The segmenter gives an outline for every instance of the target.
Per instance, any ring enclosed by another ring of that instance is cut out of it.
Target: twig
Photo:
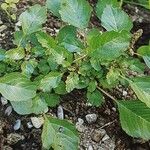
[[[115,121],[116,123],[116,119],[112,121],[107,123],[99,128],[102,129],[103,129],[103,128],[108,126],[114,123]]]
[[[97,85],[97,89],[101,91],[103,93],[114,101],[117,102],[117,100],[111,95],[98,86]]]

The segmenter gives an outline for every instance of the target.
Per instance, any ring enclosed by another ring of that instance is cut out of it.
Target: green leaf
[[[50,49],[48,48],[54,48],[56,46],[56,42],[55,41],[51,36],[46,33],[42,32],[38,32],[37,34],[36,32],[36,36],[38,40],[38,41],[42,46],[42,47]]]
[[[44,75],[48,74],[48,73],[50,70],[51,69],[50,66],[49,66],[47,61],[45,60],[47,59],[41,59],[39,62],[37,67],[38,67],[40,73],[44,74]]]
[[[56,88],[59,84],[61,80],[62,76],[62,73],[58,72],[50,72],[49,74],[44,77],[41,81],[40,85],[40,89],[44,91],[45,92],[51,91],[53,89],[51,88]]]
[[[50,94],[44,93],[43,96],[44,97],[46,102],[48,106],[53,107],[54,107],[60,103],[60,96],[56,94]]]
[[[149,108],[143,103],[137,100],[133,100],[135,101],[119,101],[117,102],[119,110],[121,125],[124,131],[128,134],[133,137],[140,138],[147,140],[149,140],[150,138],[150,117],[149,119],[150,112],[150,108]]]
[[[19,47],[18,48],[12,49],[7,51],[6,54],[6,58],[14,60],[19,60],[24,58],[25,56],[25,52],[23,48]]]
[[[87,98],[89,103],[93,105],[91,106],[96,106],[97,107],[101,106],[104,101],[104,98],[101,92],[97,90],[95,90],[95,91],[91,93],[92,92],[87,92]]]
[[[120,72],[119,70],[115,68],[111,68],[107,74],[106,76],[108,84],[116,86],[115,85],[119,82]]]
[[[82,48],[84,48],[83,44],[82,44],[77,37],[77,32],[75,27],[68,25],[64,27],[59,31],[59,32],[57,36],[57,39],[59,44],[64,46],[68,51],[73,52],[77,52],[81,51]]]
[[[79,77],[77,73],[71,72],[70,75],[67,76],[66,85],[66,90],[69,94],[72,90],[73,92],[73,88],[74,90],[78,84],[79,80]]]
[[[38,63],[37,62],[35,59],[31,59],[28,61],[24,61],[21,66],[22,73],[28,77],[32,76],[31,75],[31,73],[32,75]]]
[[[114,7],[119,7],[119,2],[116,0],[98,0],[98,2],[96,6],[96,13],[99,19],[101,19],[101,14],[102,16],[103,12],[107,5],[110,5]]]
[[[40,114],[44,113],[48,111],[47,103],[45,101],[44,97],[43,97],[39,95],[38,94],[35,98],[31,99],[28,101],[18,101],[20,102],[11,101],[12,106],[13,108],[18,114],[22,115],[33,114],[31,113],[36,114]]]
[[[54,89],[55,93],[62,95],[68,94],[67,93],[66,88],[66,84],[62,81],[61,81],[58,86]]]
[[[108,31],[112,31],[113,30],[119,32],[117,31],[127,30],[125,31],[130,31],[132,29],[133,25],[132,21],[131,20],[127,14],[123,11],[121,9],[112,7],[111,5],[107,5],[103,12],[102,16],[101,17],[102,26]]]
[[[45,6],[43,6],[43,7],[37,4],[29,8],[29,10],[27,10],[20,15],[19,20],[21,23],[23,31],[25,35],[29,35],[30,34],[38,31],[42,29],[42,24],[46,22],[47,15],[47,11]]]
[[[79,141],[78,134],[73,124],[70,123],[64,120],[60,120],[53,118],[46,118],[44,122],[43,130],[42,135],[42,139],[43,147],[47,149],[53,148],[55,150],[77,150],[78,148],[78,143]]]
[[[5,63],[1,62],[0,65],[0,77],[1,75],[1,74],[6,72],[7,67]]]
[[[124,54],[125,54],[124,52],[126,51],[129,45],[130,41],[130,37],[131,35],[125,31],[124,31],[120,33],[113,31],[109,31],[111,32],[106,32],[101,35],[101,39],[99,41],[101,45],[100,44],[99,48],[92,50],[94,49],[92,49],[88,52],[92,54],[89,54],[94,58],[98,59],[99,61],[103,61],[103,62],[107,61],[111,61],[115,59]]]
[[[87,27],[89,22],[92,10],[91,6],[89,4],[86,0],[63,0],[61,3],[61,10],[59,12],[63,21],[68,23],[74,26],[82,29]]]
[[[0,93],[7,99],[11,101],[27,101],[33,98],[34,96],[35,98],[36,92],[36,87],[37,89],[36,85],[27,78],[24,76],[20,74],[22,73],[15,72],[13,73],[8,74],[1,78],[0,79]]]
[[[149,45],[145,46],[141,46],[138,50],[138,54],[140,54],[143,58],[147,66],[150,68],[150,45],[148,46]]]
[[[88,32],[88,33],[86,37],[87,38],[86,41],[87,39],[87,44],[91,49],[95,49],[99,47],[100,46],[100,42],[101,38],[100,38],[102,34],[102,33],[99,29],[95,28],[94,28],[92,29]]]
[[[5,50],[1,49],[0,50],[0,61],[3,61],[5,58]]]
[[[61,4],[61,0],[47,0],[46,3],[47,8],[52,12],[55,16],[60,17],[60,13],[59,12]]]
[[[138,78],[134,78],[133,81],[129,81],[131,88],[133,89],[137,96],[139,100],[140,100],[145,103],[149,108],[150,106],[150,77],[136,77]]]
[[[97,86],[97,81],[96,80],[92,80],[92,82],[91,80],[88,87],[88,91],[92,93],[93,92],[96,90]]]
[[[91,65],[96,71],[100,71],[101,69],[100,62],[97,60],[93,58],[91,58],[90,61]]]

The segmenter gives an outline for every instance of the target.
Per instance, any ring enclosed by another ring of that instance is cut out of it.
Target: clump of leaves
[[[98,108],[105,102],[104,95],[109,96],[118,106],[120,117],[121,125],[125,132],[134,137],[139,137],[146,140],[150,139],[150,121],[148,117],[150,113],[150,78],[144,73],[147,66],[150,67],[150,46],[143,46],[136,52],[132,49],[135,38],[130,32],[133,26],[132,22],[128,15],[121,9],[117,0],[109,1],[99,0],[96,7],[96,14],[101,21],[101,25],[105,28],[105,32],[101,32],[98,28],[89,29],[88,26],[92,11],[92,8],[86,0],[47,0],[46,6],[34,5],[20,15],[19,20],[22,26],[21,30],[15,32],[14,39],[15,48],[7,51],[0,49],[0,76],[0,93],[9,100],[16,112],[23,115],[32,113],[37,114],[43,114],[47,112],[49,107],[54,107],[59,104],[62,95],[69,93],[75,89],[85,89],[87,92],[87,102]],[[74,126],[66,121],[45,116],[45,121],[42,136],[43,147],[47,149],[70,149],[77,150],[79,139]],[[63,20],[67,24],[62,27],[56,37],[52,37],[42,29],[42,25],[46,22],[47,14],[47,9]],[[131,87],[137,96],[136,100],[117,100],[108,93],[119,84]],[[85,34],[82,40],[79,37],[80,31]],[[137,76],[128,76],[131,72],[136,73]],[[142,61],[142,57],[145,63]]]
[[[4,0],[6,1],[2,3],[1,6],[1,7],[7,14],[11,19],[16,20],[16,14],[17,8],[16,4],[20,1],[18,0]]]

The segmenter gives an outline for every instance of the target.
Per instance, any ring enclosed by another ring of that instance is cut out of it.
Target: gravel
[[[20,129],[21,125],[21,120],[19,119],[17,120],[16,121],[16,122],[13,128],[15,131]]]

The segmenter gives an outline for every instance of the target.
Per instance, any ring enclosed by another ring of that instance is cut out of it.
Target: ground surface
[[[106,98],[106,102],[102,108],[98,108],[92,107],[87,105],[84,91],[75,91],[70,94],[62,97],[61,105],[64,111],[65,118],[71,120],[76,126],[80,134],[81,139],[80,148],[78,149],[85,150],[143,150],[150,150],[150,142],[145,142],[139,139],[135,139],[130,137],[123,132],[120,126],[118,119],[118,114],[116,111],[116,106],[112,102],[112,101]],[[41,128],[36,130],[35,126],[32,126],[31,119],[33,117],[39,117],[32,115],[24,116],[20,116],[15,113],[11,108],[10,103],[5,104],[5,102],[0,103],[0,150],[41,150],[41,137],[40,139],[41,132]],[[142,8],[129,5],[125,5],[124,8],[126,12],[130,15],[134,22],[134,26],[133,31],[134,32],[142,28],[144,32],[142,36],[136,44],[136,48],[142,45],[147,44],[150,39],[150,11]],[[2,29],[0,28],[0,47],[5,49],[9,49],[13,47],[13,33],[15,29],[15,22],[9,20],[7,16],[4,11],[0,10],[0,27],[3,25]],[[55,35],[58,30],[62,24],[59,20],[51,15],[49,15],[48,20],[44,27],[51,35]],[[127,89],[123,89],[122,87],[118,87],[119,90],[116,89],[113,95],[119,98],[126,97],[130,97],[133,93]],[[33,5],[33,3],[37,3],[37,1],[28,2],[27,0],[22,0],[18,6],[18,15],[30,5]],[[101,28],[97,19],[98,18],[92,17],[91,22],[91,26],[95,25],[101,29]],[[86,115],[90,115],[94,118],[96,116],[95,120],[90,124],[86,118]],[[57,112],[57,108],[53,109],[48,112],[52,115],[56,116]],[[92,6],[96,0],[90,0]],[[17,126],[19,129],[17,130],[13,129]],[[44,2],[39,0],[38,2]]]

